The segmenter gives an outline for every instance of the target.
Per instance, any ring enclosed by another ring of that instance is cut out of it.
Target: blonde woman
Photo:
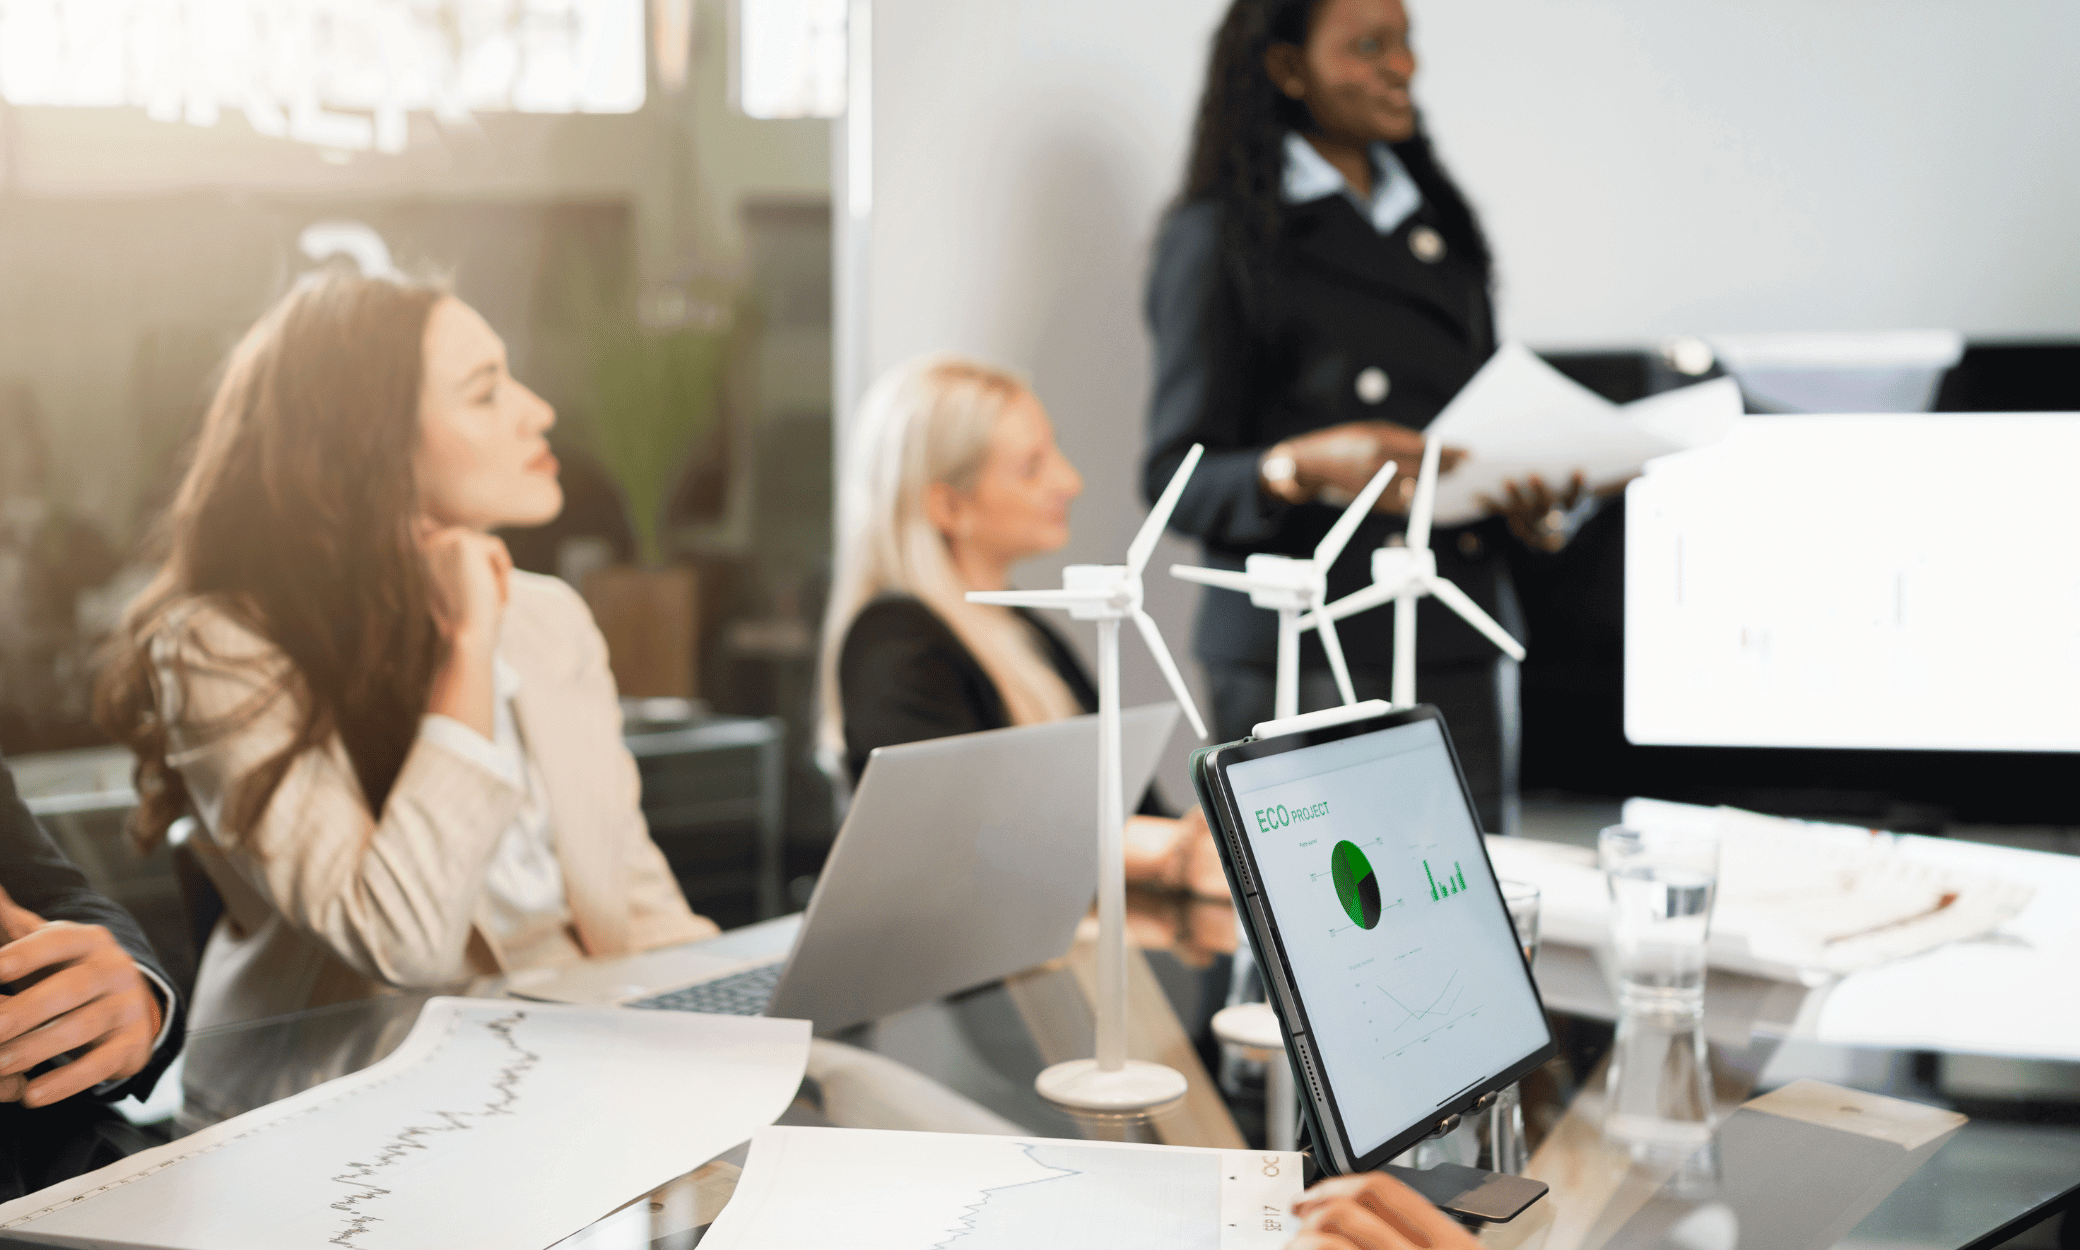
[[[954,356],[936,354],[897,366],[867,392],[845,452],[839,487],[841,547],[826,624],[822,662],[819,743],[824,759],[857,781],[871,750],[881,746],[1056,719],[1096,710],[1094,685],[1068,644],[1035,613],[967,603],[966,592],[1006,588],[1011,567],[1067,543],[1069,506],[1082,490],[1082,478],[1057,447],[1046,410],[1022,379],[1004,370]],[[1150,801],[1128,830],[1130,879],[1226,896],[1226,888],[1197,809],[1182,822],[1157,815]]]

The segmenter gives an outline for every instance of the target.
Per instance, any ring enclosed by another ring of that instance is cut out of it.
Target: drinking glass
[[[1527,963],[1535,966],[1540,940],[1540,892],[1537,885],[1527,882],[1505,879],[1498,882],[1513,927],[1524,952]]]
[[[1715,1125],[1713,1086],[1701,1013],[1626,1013],[1620,1017],[1608,1072],[1603,1128],[1607,1136],[1628,1143],[1635,1158],[1667,1160],[1685,1157],[1710,1141]]]
[[[1500,1092],[1488,1115],[1485,1166],[1495,1172],[1520,1173],[1528,1161],[1520,1086],[1514,1083]],[[1534,883],[1501,879],[1498,884],[1516,935],[1529,965],[1535,965],[1539,947],[1540,891]]]
[[[1673,829],[1644,830],[1614,824],[1599,833],[1599,858],[1608,883],[1611,907],[1612,939],[1617,963],[1620,1011],[1627,1015],[1694,1016],[1702,1014],[1708,928],[1716,890],[1719,846],[1716,834],[1707,830]]]

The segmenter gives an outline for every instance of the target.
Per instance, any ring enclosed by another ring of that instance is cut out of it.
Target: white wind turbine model
[[[1037,1092],[1054,1103],[1081,1110],[1114,1113],[1143,1111],[1173,1102],[1187,1093],[1186,1077],[1165,1065],[1126,1058],[1127,1005],[1124,854],[1125,799],[1122,778],[1118,643],[1120,621],[1132,618],[1200,739],[1207,736],[1203,720],[1152,618],[1143,610],[1142,574],[1190,476],[1203,454],[1203,446],[1194,444],[1128,549],[1126,565],[1071,565],[1064,569],[1062,590],[969,592],[968,601],[994,605],[1066,609],[1074,619],[1097,622],[1100,732],[1098,768],[1098,909],[1100,930],[1097,948],[1096,1058],[1052,1064],[1035,1079]]]
[[[1327,603],[1326,578],[1329,570],[1397,469],[1391,459],[1382,466],[1318,544],[1312,556],[1304,558],[1265,553],[1248,554],[1243,572],[1173,565],[1170,573],[1181,579],[1249,594],[1254,605],[1279,612],[1274,719],[1286,719],[1298,714],[1298,655],[1303,613],[1310,622],[1320,618],[1322,642],[1345,705],[1357,702],[1335,626],[1318,612]]]
[[[1441,441],[1426,438],[1404,546],[1382,546],[1372,553],[1373,584],[1306,616],[1299,627],[1321,627],[1325,645],[1334,637],[1334,622],[1393,600],[1396,605],[1392,695],[1394,705],[1407,708],[1415,703],[1416,605],[1426,595],[1437,598],[1514,659],[1522,661],[1526,649],[1455,585],[1437,574],[1430,538]]]

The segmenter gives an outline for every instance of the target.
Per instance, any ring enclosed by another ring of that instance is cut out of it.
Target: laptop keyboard
[[[770,1002],[776,990],[785,961],[777,961],[721,978],[631,1002],[626,1005],[638,1008],[749,1016],[759,1016]]]

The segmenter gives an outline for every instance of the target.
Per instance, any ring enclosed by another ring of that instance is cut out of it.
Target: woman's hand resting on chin
[[[493,665],[503,614],[509,597],[512,561],[503,541],[490,535],[459,526],[442,526],[430,521],[423,522],[420,537],[432,590],[436,619],[449,645],[446,661],[433,680],[427,712],[447,716],[468,725],[488,739],[493,736],[495,687]]]
[[[459,526],[443,526],[424,521],[420,539],[435,599],[434,607],[444,635],[451,640],[495,641],[510,591],[510,575],[514,565],[503,541],[493,536]]]

